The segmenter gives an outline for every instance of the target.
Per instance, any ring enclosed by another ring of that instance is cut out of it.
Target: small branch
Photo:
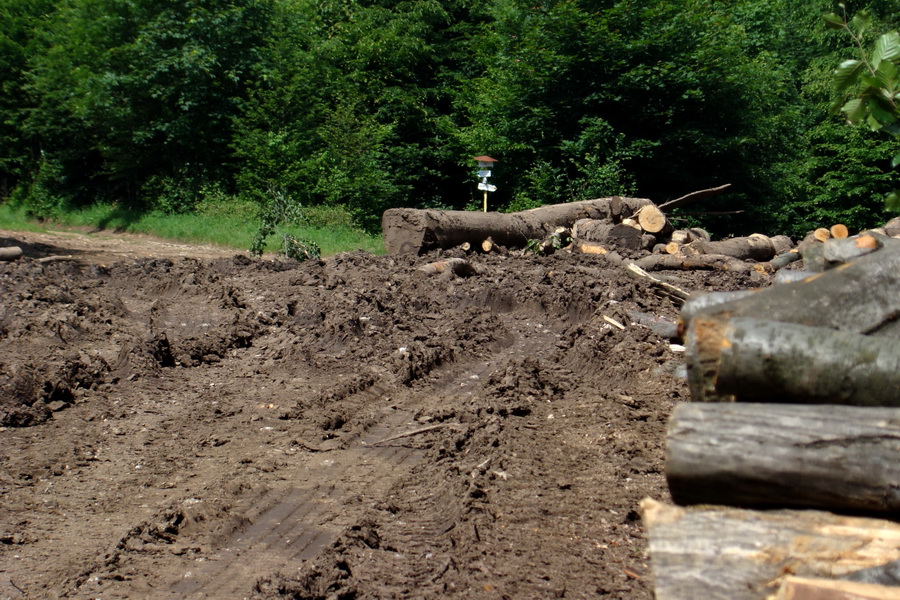
[[[646,279],[665,290],[674,296],[682,300],[686,300],[690,294],[686,291],[665,282],[651,275],[646,271],[635,264],[632,263],[627,266],[627,271],[638,278]]]
[[[455,428],[460,427],[456,424],[450,423],[441,423],[398,434],[372,443],[371,445],[374,446],[405,438],[427,433],[433,431],[446,427],[453,427]]]
[[[716,187],[692,192],[683,196],[658,205],[658,209],[662,210],[666,208],[674,208],[694,202],[698,200],[717,195],[731,187],[731,183]]]

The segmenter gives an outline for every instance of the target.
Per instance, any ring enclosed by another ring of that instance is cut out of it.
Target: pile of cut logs
[[[648,499],[641,504],[658,600],[753,600],[900,599],[900,462],[900,244],[897,219],[884,228],[850,237],[816,232],[793,252],[805,268],[765,289],[691,296],[683,305],[679,327],[685,342],[689,388],[694,402],[676,406],[668,427],[666,477],[675,507]]]

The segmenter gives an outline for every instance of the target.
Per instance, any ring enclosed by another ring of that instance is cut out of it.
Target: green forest
[[[492,209],[510,210],[611,195],[632,195],[662,201],[730,182],[730,192],[690,208],[721,214],[683,215],[719,234],[761,232],[799,235],[815,227],[842,222],[852,229],[874,226],[888,218],[885,198],[898,185],[892,158],[900,152],[900,140],[885,129],[853,125],[832,108],[836,99],[835,70],[844,60],[860,58],[881,35],[900,26],[900,0],[836,3],[819,0],[0,0],[0,197],[38,217],[100,202],[147,211],[190,212],[200,204],[232,201],[345,209],[359,226],[376,232],[383,211],[389,207],[481,208],[474,155],[494,156]],[[864,11],[872,16],[859,40],[823,17],[826,12],[850,17]]]

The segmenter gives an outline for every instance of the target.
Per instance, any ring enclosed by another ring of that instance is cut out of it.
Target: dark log
[[[661,338],[669,340],[677,338],[678,336],[676,323],[670,320],[655,315],[633,310],[631,310],[626,313],[633,323],[647,327]]]
[[[773,270],[778,271],[788,265],[801,259],[802,255],[795,249],[779,255],[769,261],[769,264]]]
[[[780,322],[795,323],[818,327],[829,327],[844,331],[876,335],[890,335],[900,315],[900,249],[885,248],[880,251],[859,258],[842,266],[792,284],[769,287],[736,301],[719,304],[696,313],[708,315],[717,314],[763,318]],[[682,314],[682,321],[687,326],[692,315]]]
[[[900,600],[900,590],[880,585],[836,580],[804,578],[789,576],[783,581],[778,593],[770,598],[770,600]]]
[[[842,404],[860,406],[900,406],[900,345],[893,339],[863,335],[851,332],[745,317],[728,317],[721,315],[701,315],[694,318],[685,336],[688,381],[694,401],[709,402],[738,400],[792,403]]]
[[[823,411],[821,406],[724,403],[682,403],[675,407],[668,426],[666,476],[673,499],[678,505],[713,504],[760,508],[815,508],[850,514],[882,514],[895,519],[900,513],[900,409],[835,406]]]
[[[497,245],[521,248],[531,239],[543,239],[557,227],[569,227],[580,218],[605,219],[611,218],[614,203],[620,211],[635,212],[642,206],[652,203],[648,199],[620,198],[614,202],[612,197],[592,200],[545,206],[515,213],[488,213],[473,211],[446,211],[397,208],[385,211],[382,222],[386,250],[390,253],[417,253],[436,248],[451,248],[466,242],[478,244],[490,236]]]
[[[659,255],[653,254],[640,259],[635,264],[649,271],[668,269],[691,270],[721,270],[739,272],[745,272],[756,271],[762,273],[767,273],[768,266],[760,264],[752,264],[729,256],[713,254],[702,254],[694,256],[687,256],[680,254],[665,254]]]
[[[15,260],[19,258],[23,255],[23,251],[20,247],[16,246],[6,247],[0,248],[0,261],[10,261]]]
[[[687,255],[724,255],[742,260],[769,261],[775,256],[774,245],[766,236],[758,236],[742,237],[710,242],[698,240],[683,247],[682,251]]]
[[[614,224],[608,221],[598,220],[579,220],[573,229],[573,236],[580,240],[600,243],[606,246],[631,250],[639,250],[642,245],[642,232],[624,224]]]
[[[789,574],[806,577],[836,577],[861,569],[900,559],[900,525],[886,520],[839,516],[813,510],[758,511],[708,508],[685,509],[646,499],[641,504],[643,523],[649,538],[649,549],[657,600],[763,600],[778,589],[781,577]]]

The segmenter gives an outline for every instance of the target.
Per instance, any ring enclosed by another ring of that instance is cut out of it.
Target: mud
[[[668,498],[663,475],[665,425],[672,406],[688,394],[678,374],[681,358],[669,342],[628,317],[633,310],[674,320],[678,306],[601,257],[560,254],[550,257],[480,256],[481,274],[466,278],[418,273],[416,267],[452,253],[397,257],[350,253],[306,263],[255,260],[214,248],[196,248],[131,237],[0,232],[5,244],[22,244],[27,256],[0,269],[0,598],[251,598],[257,600],[332,598],[652,598],[652,585],[637,504],[642,497]],[[738,289],[760,284],[741,274],[678,273],[672,282],[686,289]]]

